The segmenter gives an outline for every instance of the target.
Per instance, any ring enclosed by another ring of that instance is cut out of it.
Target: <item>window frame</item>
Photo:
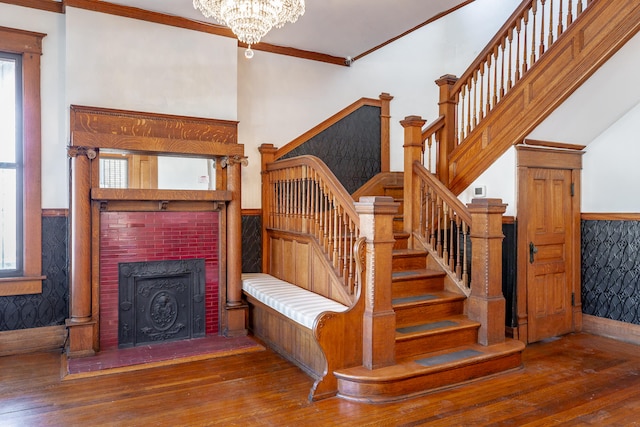
[[[42,293],[42,282],[45,278],[42,274],[42,243],[41,174],[41,109],[40,86],[40,60],[42,53],[42,40],[46,34],[4,27],[0,27],[0,51],[20,55],[22,59],[22,191],[22,272],[14,277],[0,277],[0,296],[35,294]]]

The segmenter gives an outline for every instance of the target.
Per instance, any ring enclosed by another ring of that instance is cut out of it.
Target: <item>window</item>
[[[0,220],[0,296],[40,293],[42,288],[41,220],[41,144],[40,63],[41,49],[43,34],[0,27]]]
[[[22,188],[21,157],[22,149],[21,116],[21,96],[22,92],[21,71],[21,56],[0,52],[0,277],[16,276],[22,274],[21,244],[22,240],[22,221],[16,221],[22,217],[22,206],[21,199]]]

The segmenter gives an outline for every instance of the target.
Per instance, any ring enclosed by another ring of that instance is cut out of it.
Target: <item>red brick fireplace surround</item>
[[[127,262],[177,260],[205,258],[205,324],[206,334],[217,334],[219,327],[219,262],[220,212],[100,212],[100,329],[99,338],[101,351],[118,347],[118,264]]]

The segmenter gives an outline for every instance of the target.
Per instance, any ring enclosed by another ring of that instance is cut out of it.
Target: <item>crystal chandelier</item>
[[[305,11],[305,0],[193,0],[194,7],[202,12],[205,17],[213,17],[222,24],[228,26],[241,42],[247,43],[248,48],[244,55],[249,59],[254,55],[250,45],[257,44],[273,27],[280,28],[287,22],[295,22]]]

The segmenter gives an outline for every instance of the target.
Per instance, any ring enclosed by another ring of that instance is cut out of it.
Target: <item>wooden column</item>
[[[232,198],[227,207],[227,255],[226,259],[227,275],[227,283],[225,311],[226,317],[223,322],[224,328],[223,332],[225,336],[238,336],[247,334],[246,320],[247,316],[247,307],[242,300],[242,285],[241,281],[242,269],[242,223],[241,200],[241,165],[247,165],[246,157],[240,156],[231,156],[224,161],[227,171],[227,188],[232,194]]]
[[[70,318],[66,320],[69,333],[67,353],[71,357],[92,355],[96,352],[93,347],[95,327],[95,322],[92,317],[91,245],[92,241],[91,231],[91,201],[90,197],[91,173],[91,161],[97,157],[97,151],[92,148],[72,146],[68,148],[68,154],[71,159],[71,199],[70,214],[71,218],[70,261]]]
[[[395,241],[393,235],[393,218],[398,211],[399,203],[393,201],[392,197],[374,196],[360,198],[359,202],[355,203],[356,210],[360,217],[360,235],[366,238],[366,268],[364,286],[365,309],[363,317],[363,366],[369,369],[374,369],[395,364],[395,334],[396,324],[395,313],[392,307],[392,252]]]
[[[441,133],[439,140],[438,154],[436,176],[448,187],[450,182],[449,169],[449,155],[456,146],[456,102],[452,97],[451,91],[458,78],[453,75],[444,75],[435,82],[440,87],[439,116],[444,116],[445,120],[444,127]]]
[[[468,300],[468,315],[470,319],[480,322],[481,324],[478,334],[478,343],[488,345],[504,342],[505,338],[505,300],[502,293],[502,241],[504,237],[502,230],[502,216],[506,209],[506,204],[503,204],[501,199],[486,199],[473,199],[471,203],[467,205],[472,218],[471,231],[470,235],[472,247],[471,282],[471,294]]]
[[[380,172],[390,172],[390,102],[394,97],[386,93],[382,93],[378,96],[381,101],[381,116],[380,114],[381,122],[381,167]]]
[[[259,151],[261,154],[261,172],[262,194],[261,198],[262,218],[262,272],[269,272],[269,265],[270,261],[269,256],[270,251],[267,230],[269,223],[269,216],[273,207],[271,206],[269,186],[269,175],[267,171],[267,164],[274,162],[277,148],[271,144],[263,144],[259,147]]]
[[[419,191],[419,188],[414,188],[413,169],[413,164],[417,161],[421,163],[422,159],[423,150],[422,129],[426,122],[419,116],[407,116],[404,120],[400,122],[404,129],[404,197],[405,202],[404,211],[404,231],[410,234],[410,242],[413,241],[411,234],[415,228],[414,222],[418,217],[418,211],[420,208],[417,203],[410,202],[418,199],[414,198],[415,192]]]

